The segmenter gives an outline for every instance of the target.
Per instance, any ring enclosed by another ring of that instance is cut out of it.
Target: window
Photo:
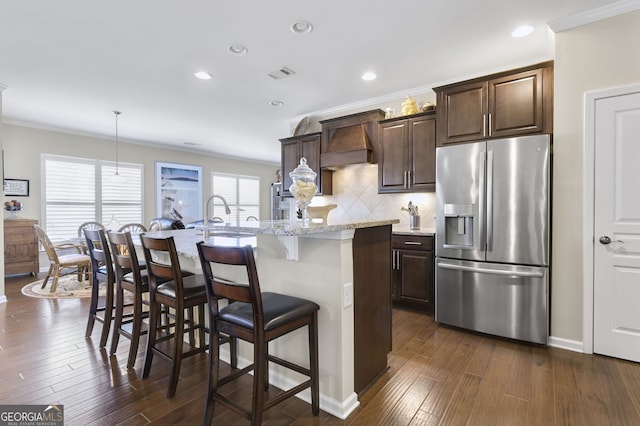
[[[209,206],[210,218],[217,217],[222,219],[226,222],[230,221],[240,223],[254,218],[259,220],[260,216],[260,181],[259,177],[253,176],[247,176],[217,173],[212,173],[212,183],[213,193],[221,196],[227,201],[231,211],[230,217],[227,217],[222,201],[218,199],[213,199],[211,203],[213,210]]]
[[[142,223],[143,211],[142,207],[143,193],[142,176],[144,167],[140,164],[118,164],[119,173],[122,179],[112,179],[115,172],[115,162],[42,154],[43,219],[46,230],[52,240],[63,240],[77,235],[78,226],[84,222],[95,221],[102,223],[106,226],[135,222]]]

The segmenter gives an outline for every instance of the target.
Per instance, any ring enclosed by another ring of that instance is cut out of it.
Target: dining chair
[[[129,223],[120,227],[117,231],[120,232],[129,232],[132,234],[140,234],[146,232],[147,232],[147,228],[142,224],[138,223]]]
[[[84,233],[83,233],[85,229],[94,230],[101,229],[105,229],[103,225],[101,223],[97,222],[86,222],[81,224],[78,228],[77,233],[78,238],[84,238]]]
[[[209,367],[207,391],[203,421],[204,426],[213,422],[214,406],[218,403],[250,420],[252,425],[260,425],[264,411],[307,388],[311,390],[312,414],[319,414],[318,343],[317,315],[319,307],[315,302],[274,292],[261,293],[252,246],[226,247],[207,245],[200,241],[197,246],[205,281],[208,304],[209,323],[211,330],[209,356]],[[220,378],[219,335],[221,330],[232,338],[237,338],[253,344],[253,364]],[[309,346],[309,368],[269,354],[267,343],[303,327],[307,327]],[[305,381],[269,399],[265,395],[268,384],[268,365],[269,361],[309,377]],[[251,411],[231,399],[229,394],[220,392],[220,387],[253,370],[253,389]],[[247,283],[230,282],[217,273],[220,265],[240,266],[246,269]],[[221,309],[218,304],[219,299],[227,299],[233,301]]]
[[[150,301],[149,329],[143,374],[143,378],[149,377],[154,354],[171,362],[167,398],[172,398],[176,393],[182,359],[208,351],[209,345],[205,339],[205,333],[209,332],[204,320],[204,311],[207,298],[202,275],[183,276],[178,256],[173,238],[152,238],[142,234],[140,238],[146,263],[149,283]],[[158,319],[163,305],[172,309],[175,325],[171,331],[158,329]],[[190,343],[184,351],[184,338],[186,332]],[[195,342],[195,331],[198,335],[198,343]],[[163,344],[172,341],[170,346]],[[197,319],[194,315],[197,307]]]
[[[91,299],[88,320],[85,335],[86,339],[90,337],[96,320],[102,323],[102,328],[101,337],[99,343],[100,348],[105,347],[114,315],[114,289],[115,277],[112,257],[108,241],[106,237],[104,229],[96,229],[84,228],[84,235],[89,256],[91,260],[92,273],[92,282]],[[104,298],[100,296],[100,286],[101,282],[105,282],[106,292]]]
[[[68,268],[74,268],[78,276],[78,281],[82,281],[84,276],[89,280],[91,273],[91,261],[89,256],[83,253],[84,247],[76,244],[69,243],[54,245],[51,241],[46,232],[40,225],[33,224],[38,240],[44,249],[49,261],[49,269],[40,288],[45,288],[50,277],[53,276],[50,292],[53,293],[56,291],[59,278],[62,274],[63,269]],[[60,254],[59,251],[65,251],[72,250],[77,252],[75,253]]]

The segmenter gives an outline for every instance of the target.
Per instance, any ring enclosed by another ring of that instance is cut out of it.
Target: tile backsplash
[[[359,165],[353,165],[337,170],[333,174],[333,196],[319,196],[314,198],[311,204],[317,206],[336,203],[338,207],[329,212],[328,220],[330,224],[332,219],[337,221],[350,220],[392,219],[396,218],[400,220],[399,227],[409,227],[409,216],[407,212],[401,211],[401,207],[406,207],[410,201],[419,207],[419,211],[421,218],[421,228],[428,229],[434,227],[435,202],[435,193],[412,193],[390,194],[378,194],[378,164],[363,164]]]

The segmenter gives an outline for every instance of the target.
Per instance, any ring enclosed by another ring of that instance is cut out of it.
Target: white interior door
[[[594,261],[594,352],[601,354],[640,362],[640,92],[597,99],[595,109]]]

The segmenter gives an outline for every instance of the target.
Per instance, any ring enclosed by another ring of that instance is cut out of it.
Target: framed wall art
[[[4,196],[29,196],[29,180],[23,179],[4,179]]]
[[[197,166],[160,162],[156,162],[156,187],[157,217],[169,218],[186,223],[201,219],[203,214],[202,175],[202,167]]]

